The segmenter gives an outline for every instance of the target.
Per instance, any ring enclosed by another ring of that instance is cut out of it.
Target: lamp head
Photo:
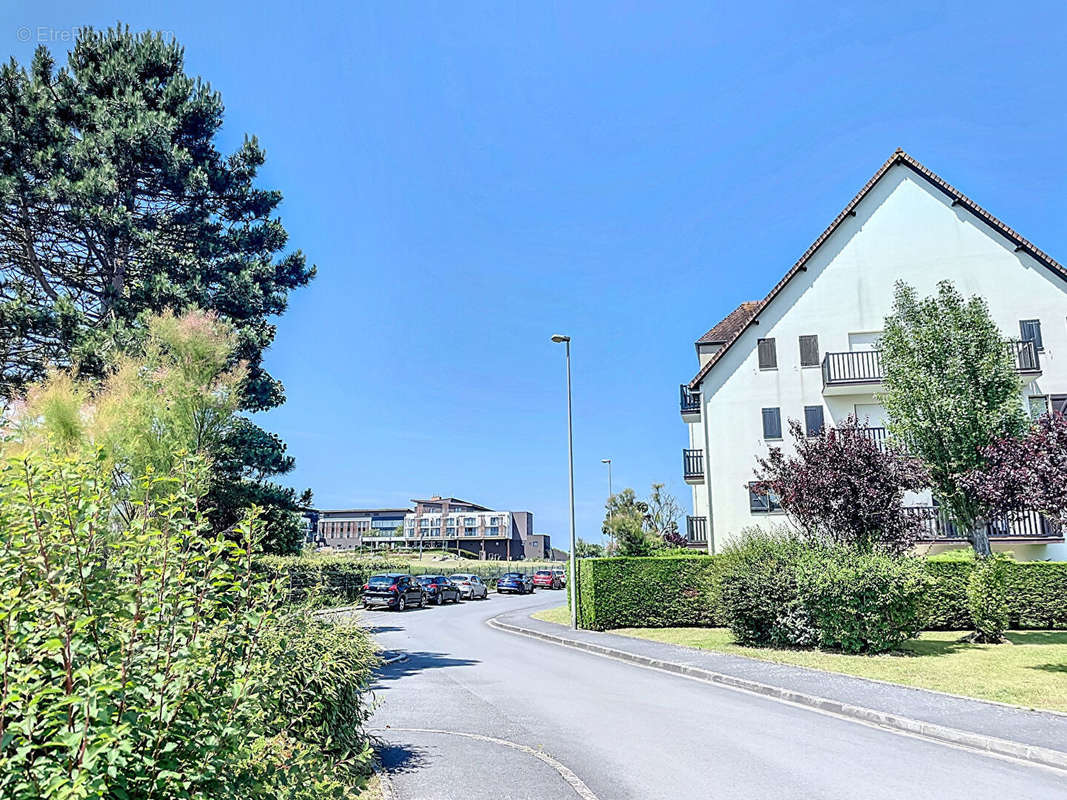
[[[556,334],[551,337],[552,342],[557,343],[570,342],[570,337],[565,335],[560,334]]]
[[[612,463],[612,459],[608,458],[604,458],[606,459],[601,459],[601,463],[608,464]]]

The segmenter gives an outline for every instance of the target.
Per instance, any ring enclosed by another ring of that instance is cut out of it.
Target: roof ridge
[[[716,351],[689,383],[689,389],[695,391],[713,367],[744,333],[774,298],[797,273],[806,270],[806,263],[847,218],[855,215],[855,208],[890,169],[899,163],[906,166],[952,199],[954,205],[961,205],[984,222],[1016,245],[1016,251],[1026,252],[1067,282],[1067,268],[1038,248],[1016,231],[980,206],[910,155],[899,146],[796,262],[759,304],[758,308],[721,348]]]

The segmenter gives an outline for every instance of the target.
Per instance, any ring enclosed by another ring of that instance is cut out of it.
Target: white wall
[[[757,455],[768,453],[762,437],[761,407],[780,407],[785,430],[789,418],[803,419],[803,406],[822,404],[827,425],[853,412],[855,404],[878,402],[873,395],[823,397],[821,369],[799,366],[799,335],[818,334],[820,353],[849,350],[849,333],[880,331],[892,305],[894,282],[904,280],[924,295],[935,293],[938,280],[950,279],[962,293],[983,295],[1006,338],[1019,338],[1019,319],[1041,319],[1043,337],[1042,376],[1027,388],[1026,394],[1067,394],[1067,283],[1012,245],[902,165],[896,165],[883,178],[858,206],[856,216],[847,219],[782,291],[704,379],[702,387],[711,443],[704,465],[710,472],[716,547],[748,525],[785,520],[776,515],[750,513],[745,484],[752,479]],[[768,337],[776,338],[778,370],[760,371],[757,363],[756,340]],[[1042,545],[1029,551],[1031,557],[1067,559],[1067,550],[1061,545]],[[693,486],[694,513],[703,514],[705,487]],[[704,446],[699,425],[689,425],[692,448]]]

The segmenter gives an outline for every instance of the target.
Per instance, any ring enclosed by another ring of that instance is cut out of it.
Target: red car
[[[538,570],[533,576],[533,582],[534,586],[552,589],[559,589],[563,588],[562,573],[556,570]]]

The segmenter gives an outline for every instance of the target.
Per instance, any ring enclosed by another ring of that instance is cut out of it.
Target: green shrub
[[[881,653],[893,649],[922,630],[925,614],[924,602],[931,580],[925,573],[920,559],[859,552],[850,548],[834,547],[830,548],[811,548],[800,557],[795,566],[798,604],[806,610],[818,635],[818,645],[851,653]]]
[[[181,800],[305,800],[342,797],[351,785],[336,766],[346,758],[353,772],[365,765],[362,698],[355,697],[366,684],[370,647],[363,633],[352,629],[343,667],[353,675],[333,694],[325,690],[325,680],[337,677],[333,666],[313,662],[334,657],[342,650],[334,635],[286,610],[279,589],[253,571],[251,544],[257,534],[254,522],[239,525],[234,540],[211,535],[199,507],[203,471],[198,462],[186,461],[164,478],[140,480],[116,499],[112,466],[100,458],[32,453],[0,462],[0,637],[5,667],[0,710],[0,797],[10,800],[109,798]],[[289,705],[305,677],[320,689],[317,707],[302,711]],[[296,656],[273,642],[300,642]],[[311,677],[290,672],[300,664]],[[340,739],[340,723],[351,727]]]
[[[701,558],[625,557],[581,559],[578,563],[578,620],[580,628],[600,630],[628,627],[670,627],[685,626],[708,627],[722,624],[718,595],[719,560],[707,556]]]
[[[968,579],[967,594],[968,607],[975,633],[975,641],[997,643],[1001,641],[1009,623],[1007,590],[1010,562],[1002,556],[994,555],[976,562]]]
[[[804,609],[797,602],[795,563],[809,547],[795,535],[785,530],[763,531],[757,528],[745,532],[725,549],[722,555],[720,599],[724,618],[738,643],[753,646],[778,646],[809,645],[814,643],[814,633]]]

